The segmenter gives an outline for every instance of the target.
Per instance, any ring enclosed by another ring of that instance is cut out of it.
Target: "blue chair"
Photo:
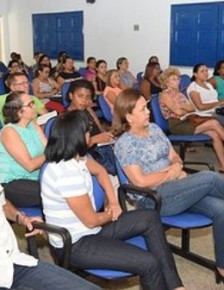
[[[169,129],[168,121],[163,117],[160,107],[159,103],[159,99],[158,95],[154,96],[151,100],[151,108],[154,120],[154,121],[163,131],[168,137],[171,142],[175,144],[179,145],[179,150],[180,156],[183,161],[185,161],[185,156],[187,144],[192,143],[200,142],[201,143],[209,142],[212,140],[209,136],[204,134],[188,135],[178,135],[170,134]],[[202,162],[190,162],[192,164],[200,165],[204,165],[208,167],[209,169],[214,171],[214,166],[210,164]],[[189,162],[185,162],[184,162],[185,164]]]
[[[187,96],[187,88],[190,84],[191,83],[191,79],[189,75],[185,74],[182,74],[180,77],[180,81],[179,88],[182,93],[186,96]]]
[[[70,101],[69,103],[66,98],[67,97],[67,93],[69,89],[70,85],[70,82],[65,82],[62,87],[62,103],[65,109],[66,108],[70,105]]]
[[[25,213],[26,216],[31,217],[41,217],[42,219],[43,215],[42,208],[38,206],[34,206],[32,207],[20,207],[19,210]]]
[[[207,268],[214,270],[215,266],[215,262],[208,259],[195,253],[190,250],[190,230],[208,227],[212,225],[212,220],[206,216],[202,214],[198,213],[194,213],[187,211],[176,215],[168,216],[161,216],[161,221],[165,228],[166,229],[172,228],[176,228],[181,230],[181,245],[177,246],[173,244],[170,244],[171,248],[174,253],[183,257],[189,260]],[[121,185],[128,185],[129,181],[123,170],[120,165],[116,158],[116,165],[118,178]],[[125,199],[125,193],[119,195],[120,204],[124,207],[126,206]]]
[[[136,78],[137,79],[138,83],[140,83],[143,77],[143,71],[141,71],[137,73]]]
[[[106,121],[109,121],[107,122],[112,123],[113,119],[113,116],[112,116],[110,108],[105,99],[103,95],[100,95],[98,98],[98,102],[100,106],[101,110]]]
[[[1,76],[0,79],[0,95],[2,95],[6,93],[4,82],[3,78]]]
[[[80,67],[78,71],[79,75],[80,74],[83,78],[87,69],[86,67]]]
[[[44,129],[44,133],[47,139],[49,138],[51,130],[51,128],[53,124],[57,117],[57,116],[50,118],[46,123]]]
[[[59,227],[50,225],[45,223],[41,223],[33,222],[34,228],[41,229],[48,232],[56,233],[62,236],[64,243],[64,249],[62,259],[57,263],[67,269],[71,269],[72,267],[69,262],[70,258],[71,246],[71,237],[68,231],[64,228]],[[160,196],[153,191],[149,189],[142,189],[128,185],[121,185],[118,190],[118,194],[122,196],[127,195],[128,192],[135,193],[141,195],[148,196],[154,200],[156,210],[160,210],[161,201]],[[85,269],[84,272],[105,279],[113,279],[124,278],[129,277],[135,275],[132,273],[107,269]],[[94,191],[93,190],[94,195],[96,210],[99,211],[103,208],[105,199],[105,194],[102,188],[98,182],[96,177],[92,176],[93,185]],[[126,240],[126,242],[146,250],[146,244],[144,238],[141,236],[137,236],[130,239]],[[33,243],[31,254],[38,258],[37,244]],[[41,177],[47,165],[47,164],[45,163],[41,171]],[[30,238],[35,242],[35,236]]]

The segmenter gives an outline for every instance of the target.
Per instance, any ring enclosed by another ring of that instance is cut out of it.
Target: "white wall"
[[[60,12],[84,10],[84,16],[85,54],[85,58],[92,55],[98,58],[103,58],[107,60],[110,68],[114,67],[118,57],[123,56],[128,57],[130,64],[130,70],[135,73],[144,69],[146,63],[150,55],[155,54],[159,56],[162,68],[168,67],[169,61],[169,42],[170,20],[170,5],[173,4],[201,2],[218,2],[214,0],[207,0],[199,1],[187,0],[183,1],[179,0],[143,0],[139,1],[135,0],[96,0],[96,4],[87,4],[85,0],[56,0],[52,1],[40,0],[1,0],[9,5],[8,15],[9,17],[9,39],[6,39],[7,45],[10,48],[7,57],[9,57],[9,52],[14,50],[21,53],[25,62],[31,63],[33,55],[32,40],[32,26],[31,17],[32,13]],[[133,31],[133,25],[137,23],[140,27],[140,31]],[[182,72],[189,72],[189,68],[183,68]],[[78,68],[82,63],[77,63]],[[1,12],[1,4],[0,5],[0,14]]]
[[[1,52],[3,57],[3,60],[7,59],[7,53],[10,49],[9,41],[9,37],[8,18],[8,4],[9,4],[7,0],[1,0],[0,3],[0,8],[1,26],[1,31],[0,36],[1,34],[0,43],[1,41],[0,45],[2,50]]]

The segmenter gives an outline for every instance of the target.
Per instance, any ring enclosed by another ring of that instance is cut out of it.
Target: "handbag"
[[[189,116],[188,115],[188,119],[191,124],[196,127],[200,125],[209,120],[215,119],[212,117],[207,117],[199,116],[195,114],[193,114]]]
[[[116,172],[115,157],[114,152],[112,146],[110,145],[98,146],[96,145],[89,149],[89,152],[95,160],[99,163],[106,169],[108,173],[115,176],[118,173]]]
[[[219,107],[215,109],[215,113],[218,115],[220,115],[224,116],[224,107]]]

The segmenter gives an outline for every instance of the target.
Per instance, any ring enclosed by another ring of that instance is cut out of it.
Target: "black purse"
[[[220,115],[224,116],[224,107],[219,107],[215,109],[215,113],[218,115]]]
[[[115,176],[117,174],[116,171],[115,158],[113,149],[111,145],[98,146],[96,145],[89,149],[89,151],[90,155],[107,170],[108,173]]]

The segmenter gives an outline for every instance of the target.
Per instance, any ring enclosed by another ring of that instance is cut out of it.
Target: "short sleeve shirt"
[[[165,168],[170,165],[170,161],[168,157],[170,151],[171,143],[159,127],[153,123],[149,123],[148,129],[149,135],[146,137],[140,137],[128,132],[123,133],[118,139],[115,144],[115,154],[117,158],[120,163],[122,168],[132,165],[136,165],[140,166],[143,172],[146,173],[155,172]]]
[[[74,243],[84,236],[98,233],[102,227],[87,228],[71,209],[68,204],[66,199],[68,198],[81,196],[87,194],[89,197],[93,207],[95,210],[95,206],[93,194],[93,188],[91,176],[87,168],[84,160],[78,160],[72,159],[67,161],[61,161],[58,163],[53,162],[48,164],[43,173],[41,185],[41,193],[45,217],[47,222],[56,225],[67,228],[71,235],[72,239],[72,243]],[[61,248],[63,245],[61,238],[51,233],[49,236],[51,244],[55,247]]]
[[[0,287],[6,288],[10,288],[13,282],[13,277],[14,269],[13,264],[21,265],[26,266],[33,266],[37,265],[37,260],[30,256],[20,252],[17,243],[15,236],[13,232],[12,228],[6,219],[3,209],[3,207],[5,204],[5,198],[2,186],[0,184]]]

